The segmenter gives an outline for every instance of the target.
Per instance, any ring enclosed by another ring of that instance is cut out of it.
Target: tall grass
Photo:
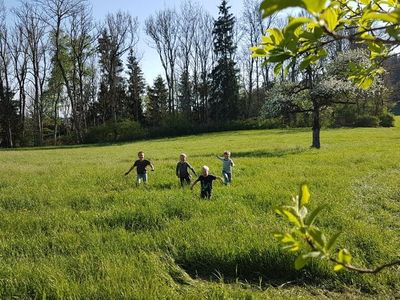
[[[294,256],[283,252],[272,236],[273,232],[287,225],[274,214],[274,207],[289,201],[301,182],[307,182],[312,192],[312,207],[327,203],[327,208],[319,220],[319,226],[329,233],[343,230],[339,245],[350,249],[358,265],[376,265],[399,256],[400,240],[399,148],[400,132],[398,128],[390,128],[326,130],[322,132],[322,148],[318,150],[309,149],[310,135],[309,130],[274,130],[229,132],[108,146],[78,147],[0,152],[0,298],[19,298],[122,299],[161,299],[287,298],[336,297],[341,294],[350,297],[399,298],[400,282],[399,270],[386,271],[377,276],[361,275],[346,272],[334,273],[326,262],[316,261],[303,271],[295,271],[293,266]],[[207,164],[213,173],[219,175],[222,166],[215,156],[224,150],[230,150],[235,163],[233,185],[228,187],[215,183],[212,200],[200,200],[198,186],[193,191],[180,189],[175,173],[175,165],[181,152],[187,153],[189,162],[199,171],[202,165]],[[122,176],[135,159],[138,150],[143,150],[156,167],[155,172],[149,172],[149,186],[134,187],[134,175]]]

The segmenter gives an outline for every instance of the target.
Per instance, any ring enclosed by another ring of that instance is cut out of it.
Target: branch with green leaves
[[[334,247],[339,236],[340,231],[328,239],[324,233],[315,224],[315,220],[324,207],[320,206],[310,213],[306,206],[310,201],[310,194],[307,185],[303,184],[300,188],[300,194],[292,198],[293,202],[293,206],[282,206],[275,211],[292,225],[290,232],[276,233],[273,235],[279,240],[282,245],[282,249],[292,252],[301,252],[297,257],[295,261],[295,269],[301,269],[314,258],[326,259],[334,263],[334,270],[337,271],[344,269],[361,273],[377,273],[385,269],[396,265],[400,265],[400,259],[377,267],[372,269],[358,267],[351,264],[352,258],[350,252],[346,249],[341,249],[335,254]]]
[[[369,56],[372,66],[367,69],[356,70],[348,77],[363,88],[369,88],[375,76],[382,73],[381,62],[388,57],[394,48],[400,46],[400,4],[398,0],[338,0],[334,1],[320,0],[263,0],[260,9],[264,18],[290,7],[303,9],[308,13],[308,17],[290,17],[286,26],[282,29],[276,28],[268,29],[262,38],[259,45],[251,48],[253,57],[265,57],[267,62],[276,63],[275,74],[279,73],[284,66],[284,62],[288,61],[285,71],[289,70],[295,62],[300,60],[300,69],[304,69],[327,56],[326,47],[338,40],[347,40],[358,43],[364,43],[369,52]]]

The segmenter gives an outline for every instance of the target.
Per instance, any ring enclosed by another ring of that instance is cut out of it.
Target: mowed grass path
[[[287,225],[273,212],[275,207],[289,202],[291,195],[297,194],[299,183],[308,182],[312,196],[311,209],[326,203],[326,208],[317,223],[329,235],[343,231],[337,245],[349,249],[354,257],[354,263],[364,267],[373,266],[398,258],[400,245],[400,128],[323,130],[321,135],[322,149],[309,149],[311,134],[309,130],[276,130],[231,132],[138,142],[130,144],[0,152],[0,299],[14,298],[122,299],[237,299],[349,297],[400,298],[400,268],[394,268],[377,275],[359,275],[345,271],[335,273],[327,262],[316,261],[301,271],[295,271],[293,264],[295,256],[282,251],[272,235],[275,230],[287,229]],[[179,189],[175,168],[180,153],[184,151],[199,174],[201,165],[209,165],[212,174],[220,175],[221,163],[214,156],[230,149],[235,162],[233,186],[227,187],[215,182],[213,200],[199,200],[199,184],[194,191]],[[149,172],[149,186],[135,188],[135,171],[127,177],[123,176],[137,156],[138,150],[143,150],[155,166],[155,172]]]

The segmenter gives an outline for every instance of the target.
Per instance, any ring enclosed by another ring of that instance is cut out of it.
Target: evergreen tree
[[[118,46],[114,42],[106,29],[101,32],[101,36],[98,41],[99,44],[98,49],[100,56],[100,61],[99,59],[101,73],[100,86],[99,101],[104,109],[102,117],[104,121],[112,120],[115,122],[123,113],[123,101],[125,97],[123,78],[121,74],[123,70],[123,64],[120,55],[117,51]]]
[[[236,119],[238,116],[239,95],[238,72],[234,58],[236,47],[233,37],[235,20],[234,16],[229,12],[230,6],[227,6],[227,1],[223,0],[219,8],[219,18],[214,22],[213,35],[214,52],[217,59],[217,63],[211,74],[211,85],[210,114],[212,119],[220,119],[229,120]]]
[[[179,109],[186,117],[190,117],[192,110],[193,102],[193,98],[192,85],[190,81],[189,74],[186,70],[181,74],[180,79],[178,85],[178,99]]]
[[[138,122],[143,123],[144,119],[143,114],[143,97],[145,90],[145,82],[142,71],[132,49],[131,48],[128,58],[128,62],[127,66],[128,70],[128,86],[126,106],[129,117]]]
[[[147,117],[147,121],[150,126],[160,126],[163,118],[166,115],[168,106],[168,91],[166,87],[165,83],[160,74],[154,81],[153,87],[148,87],[148,96]]]
[[[0,147],[15,147],[15,141],[19,132],[19,118],[17,113],[18,105],[17,101],[12,100],[13,94],[10,89],[6,87],[0,81]]]

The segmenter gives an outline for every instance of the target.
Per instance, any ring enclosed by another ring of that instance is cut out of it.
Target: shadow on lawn
[[[33,147],[13,148],[0,148],[0,151],[5,151],[3,152],[10,151],[28,151],[49,150],[61,150],[59,149],[66,150],[72,149],[93,148],[105,147],[114,146],[121,146],[130,142],[119,142],[117,143],[109,143],[89,144],[65,145],[53,146],[41,146]]]
[[[269,150],[258,150],[250,151],[234,152],[234,157],[282,157],[282,156],[298,154],[308,151],[309,148],[302,148],[296,147],[298,148],[281,149]]]
[[[272,286],[278,287],[291,286],[302,286],[306,285],[322,287],[323,285],[325,289],[333,291],[339,289],[338,282],[338,275],[322,264],[310,264],[300,271],[294,269],[294,262],[295,256],[274,250],[265,250],[253,249],[246,253],[238,253],[229,257],[220,256],[214,255],[210,252],[201,254],[201,256],[192,256],[184,255],[180,258],[176,258],[175,261],[191,278],[205,280],[213,282],[236,283],[239,281],[253,285],[263,289]],[[340,282],[344,284],[351,284],[357,282],[363,292],[373,292],[373,288],[357,274],[352,277],[340,276]]]

